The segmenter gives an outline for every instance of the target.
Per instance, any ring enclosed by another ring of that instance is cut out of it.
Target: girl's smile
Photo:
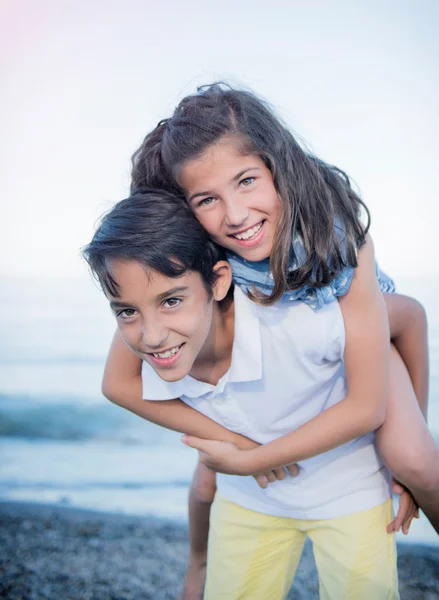
[[[215,242],[251,261],[259,261],[270,257],[278,218],[280,200],[270,171],[263,160],[257,155],[240,153],[235,139],[228,137],[207,149],[201,156],[186,163],[181,168],[179,180],[185,190],[188,201],[199,221]]]
[[[258,244],[261,240],[264,233],[263,227],[266,221],[264,220],[259,223],[244,230],[236,233],[230,236],[237,240],[240,245],[244,247],[252,247]]]

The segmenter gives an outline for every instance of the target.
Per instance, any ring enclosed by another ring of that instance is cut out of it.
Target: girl
[[[340,298],[348,291],[357,261],[357,251],[364,243],[368,227],[361,224],[359,214],[364,205],[352,189],[345,173],[305,152],[269,108],[252,94],[214,84],[183,100],[171,118],[162,122],[145,140],[133,158],[133,189],[146,185],[165,188],[182,196],[214,240],[228,250],[236,281],[258,303],[268,305],[278,302],[304,301],[318,310],[323,304]],[[386,420],[377,432],[377,444],[384,461],[398,481],[409,488],[435,528],[439,528],[439,453],[425,424],[428,388],[426,326],[424,310],[414,300],[393,294],[385,294],[392,340],[399,352],[392,351],[390,361],[390,380]],[[138,369],[138,363],[116,335],[104,378],[104,392],[110,399],[151,420],[169,426],[155,403],[143,403],[142,408],[135,407],[125,398],[123,381]],[[204,524],[214,492],[213,476],[200,464],[192,486],[190,515],[198,514],[198,524]],[[219,471],[232,473],[240,451],[230,447],[189,438],[188,443],[203,450],[202,459],[208,466]],[[193,569],[195,585],[200,585],[205,543],[200,526],[191,519]],[[360,357],[364,348],[374,343],[369,334],[346,321],[347,346],[356,346]],[[245,447],[244,442],[231,437],[200,421],[200,430],[191,432],[199,437],[234,441],[238,447]],[[366,361],[354,367],[369,376],[371,390],[385,387],[385,381],[374,388],[374,352],[372,348]],[[383,291],[391,291],[392,282],[377,272]],[[404,526],[406,531],[415,509],[409,508]],[[283,471],[267,472],[266,480],[270,482]],[[264,469],[281,466],[275,462],[264,464]],[[173,423],[173,429],[184,430],[182,423]],[[390,528],[400,528],[400,520],[392,523]],[[264,169],[268,169],[271,179],[265,178]],[[260,159],[256,165],[248,157]],[[274,199],[270,186],[276,191]]]

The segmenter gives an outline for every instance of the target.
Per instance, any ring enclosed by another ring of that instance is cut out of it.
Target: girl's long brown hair
[[[171,118],[160,122],[155,130],[147,136],[132,158],[132,191],[144,186],[164,188],[184,197],[184,192],[178,182],[179,171],[185,163],[199,156],[210,146],[226,136],[233,136],[244,154],[256,153],[263,159],[270,170],[281,201],[281,209],[270,259],[270,266],[275,286],[270,296],[255,291],[250,297],[261,304],[270,305],[277,301],[286,290],[295,290],[307,284],[316,288],[327,286],[347,265],[357,266],[356,251],[363,245],[371,219],[366,206],[352,188],[349,178],[343,171],[320,160],[302,148],[291,133],[267,104],[248,91],[237,90],[220,83],[200,87],[196,94],[185,97],[177,107]],[[295,257],[291,241],[301,236],[306,252],[306,259],[293,270],[289,270],[289,263]],[[366,226],[361,223],[361,208],[366,212]]]

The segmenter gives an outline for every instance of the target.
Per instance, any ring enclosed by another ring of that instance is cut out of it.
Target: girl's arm
[[[427,321],[425,310],[419,302],[412,298],[398,294],[384,294],[390,329],[390,336],[408,370],[418,402],[425,419],[427,419],[428,401],[429,373]]]
[[[105,366],[102,388],[103,395],[112,402],[151,422],[171,430],[208,439],[232,442],[242,449],[253,448],[259,444],[248,438],[231,432],[178,399],[163,401],[150,401],[142,399],[142,379],[141,374],[142,362],[124,342],[118,330],[116,330]]]
[[[202,460],[209,468],[239,475],[245,475],[306,459],[330,450],[376,429],[384,422],[388,387],[389,336],[388,322],[383,297],[375,275],[373,243],[369,237],[359,253],[358,264],[348,293],[339,300],[344,319],[346,334],[346,344],[344,358],[347,382],[347,394],[345,398],[297,429],[276,440],[245,452],[238,452],[229,444],[220,444],[203,440],[194,440],[189,437],[183,438],[185,443],[202,451]]]

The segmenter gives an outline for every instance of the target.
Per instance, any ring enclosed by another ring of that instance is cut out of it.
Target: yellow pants
[[[395,600],[399,599],[394,535],[386,533],[386,527],[392,518],[392,507],[390,499],[383,504],[367,510],[337,518],[313,521],[271,516],[246,509],[229,501],[217,493],[211,510],[206,585],[204,600],[279,600],[285,598],[289,590],[307,535],[311,539],[319,577],[321,600]]]

